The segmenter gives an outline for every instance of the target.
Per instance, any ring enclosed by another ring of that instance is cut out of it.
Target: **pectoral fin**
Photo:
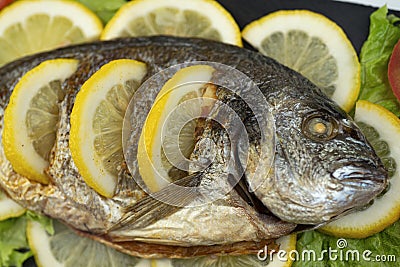
[[[143,198],[134,204],[126,207],[124,211],[124,215],[122,217],[109,231],[128,227],[131,229],[143,228],[154,223],[163,218],[167,217],[172,214],[191,203],[195,199],[201,196],[201,195],[197,187],[200,183],[202,175],[203,173],[199,172],[180,179],[174,183],[169,185],[161,190]]]

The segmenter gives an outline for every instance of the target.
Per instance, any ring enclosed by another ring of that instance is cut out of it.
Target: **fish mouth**
[[[381,165],[377,165],[366,162],[356,162],[341,167],[337,169],[332,173],[332,177],[339,181],[343,185],[349,187],[357,188],[361,188],[370,191],[377,191],[377,194],[381,192],[386,187],[388,179],[388,171]]]
[[[310,219],[296,222],[305,225],[299,226],[297,230],[308,229],[310,224],[315,224],[314,227],[318,227],[343,216],[365,207],[385,189],[388,183],[388,172],[383,166],[375,164],[371,161],[360,161],[342,165],[336,169],[331,175],[333,182],[326,187],[328,193],[323,197],[322,204],[318,202],[319,207],[308,207],[308,211],[315,216]],[[325,197],[329,198],[329,206],[327,203]]]

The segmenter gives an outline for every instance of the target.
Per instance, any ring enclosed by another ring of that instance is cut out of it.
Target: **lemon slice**
[[[188,266],[195,267],[201,267],[205,266],[212,267],[237,266],[248,267],[290,267],[293,262],[289,256],[291,251],[296,250],[296,234],[293,234],[279,238],[275,241],[279,246],[279,256],[277,255],[278,251],[272,254],[272,259],[269,252],[266,256],[264,251],[262,251],[257,255],[223,256],[207,256],[188,259],[171,259],[169,264],[167,260],[157,261],[153,260],[152,265],[159,267],[184,267]],[[286,252],[285,256],[282,256],[284,251]]]
[[[306,10],[293,10],[289,11],[277,11],[251,23],[244,28],[242,32],[243,38],[262,53],[299,72],[318,86],[325,94],[336,102],[346,111],[350,111],[358,97],[360,86],[360,66],[357,55],[351,43],[341,28],[332,21],[322,15]]]
[[[124,254],[91,239],[77,235],[67,227],[57,221],[53,221],[54,229],[54,235],[49,235],[41,224],[35,221],[28,221],[27,226],[27,237],[29,245],[32,251],[37,265],[41,267],[71,267],[82,266],[93,267],[126,266],[136,266],[138,259],[134,257]]]
[[[85,82],[78,93],[71,113],[70,148],[72,157],[79,171],[86,183],[100,194],[107,197],[112,197],[116,188],[118,169],[123,161],[122,142],[122,127],[124,115],[129,102],[133,94],[139,86],[147,71],[144,63],[133,60],[125,59],[111,61],[111,62],[103,66]]]
[[[231,15],[220,5],[216,1],[210,0],[135,0],[124,5],[120,9],[108,23],[101,35],[101,39],[106,40],[118,37],[158,35],[170,35],[186,37],[197,37],[215,40],[239,46],[242,46],[240,31],[238,26]]]
[[[72,59],[54,59],[42,63],[25,74],[16,85],[10,97],[9,103],[5,111],[4,118],[4,128],[2,141],[6,157],[10,162],[16,172],[32,180],[44,183],[48,183],[48,177],[43,171],[49,164],[49,155],[55,141],[57,125],[59,118],[59,104],[64,97],[64,92],[62,88],[62,82],[74,73],[78,66],[78,60]]]
[[[400,194],[398,193],[400,189],[400,175],[398,167],[400,164],[400,148],[397,141],[400,140],[400,120],[393,114],[381,106],[362,100],[356,103],[355,119],[366,136],[378,154],[389,173],[389,185],[383,193],[374,200],[373,204],[364,210],[350,214],[327,225],[319,230],[329,234],[342,237],[359,238],[364,238],[381,231],[396,221],[400,218]]]
[[[139,171],[144,182],[151,192],[155,192],[172,182],[174,177],[170,172],[174,170],[175,162],[166,157],[166,154],[183,153],[184,158],[188,158],[193,150],[194,142],[195,121],[189,119],[198,117],[201,112],[201,104],[204,86],[211,78],[214,71],[213,67],[206,65],[194,65],[180,70],[163,86],[156,99],[147,117],[140,136],[137,157]],[[168,141],[168,137],[179,138],[180,147],[176,146],[175,151],[173,145],[169,146]],[[185,102],[191,99],[199,100],[196,105],[185,106]],[[173,112],[175,108],[180,105],[185,107],[178,112]]]
[[[293,263],[293,261],[291,253],[296,250],[297,236],[296,234],[289,234],[291,235],[284,236],[276,240],[275,243],[279,245],[279,251],[276,251],[276,253],[272,255],[272,259],[268,259],[268,267],[290,267]],[[280,251],[284,251],[286,255],[279,255]]]
[[[23,56],[42,51],[49,50],[62,46],[98,39],[103,28],[101,21],[96,15],[83,5],[73,1],[53,1],[49,0],[33,1],[15,1],[0,12],[0,66],[15,59]]]
[[[27,228],[27,238],[35,259],[37,265],[44,267],[55,267],[59,266],[68,267],[82,266],[95,267],[121,266],[148,267],[187,267],[185,266],[200,267],[207,266],[211,267],[234,266],[262,267],[266,266],[271,267],[290,267],[292,262],[288,256],[290,251],[295,250],[296,246],[296,235],[294,234],[280,238],[275,241],[279,246],[279,250],[286,251],[288,260],[278,258],[275,254],[272,259],[265,260],[262,258],[258,259],[257,255],[227,256],[212,256],[198,257],[186,259],[141,259],[124,254],[93,240],[78,235],[58,221],[53,221],[54,229],[54,235],[49,235],[41,224],[35,221],[28,221]]]
[[[172,261],[169,259],[140,259],[140,261],[133,267],[175,267],[172,265]]]
[[[292,266],[293,262],[293,255],[291,255],[292,252],[296,250],[297,236],[296,234],[289,234],[291,235],[284,236],[280,238],[275,241],[279,246],[278,256],[277,254],[276,254],[271,257],[273,257],[272,259],[267,266],[270,267],[288,267]],[[279,255],[279,251],[285,251],[286,253],[282,258],[281,256],[283,255]]]
[[[253,267],[289,267],[292,265],[295,255],[291,254],[296,248],[297,237],[296,234],[292,234],[278,238],[275,242],[279,247],[279,251],[275,251],[272,254],[272,259],[270,253],[265,254],[265,248],[263,248],[258,255],[223,256],[217,256],[213,255],[207,256],[196,257],[185,259],[141,259],[134,267],[185,267],[189,266],[194,267],[221,267],[230,266]]]
[[[21,206],[8,197],[7,196],[0,188],[0,221],[5,220],[9,218],[18,217],[22,215],[26,210]]]

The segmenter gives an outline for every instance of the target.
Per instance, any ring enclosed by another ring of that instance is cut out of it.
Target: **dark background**
[[[369,6],[363,6],[354,4],[325,0],[218,0],[233,16],[241,29],[249,23],[267,14],[278,10],[287,9],[305,9],[321,13],[337,23],[338,25],[342,27],[358,53],[360,52],[362,45],[367,38],[369,30],[369,17],[371,13],[377,9]],[[389,11],[398,16],[400,16],[400,12]]]
[[[287,9],[305,9],[324,14],[326,16],[342,27],[358,53],[360,52],[362,45],[367,38],[369,30],[369,17],[371,13],[377,9],[372,7],[326,0],[218,0],[233,16],[241,29],[249,23],[267,14],[278,10]],[[24,265],[24,267],[32,267],[36,266],[33,259],[31,257]],[[400,17],[400,12],[389,11],[392,13]],[[245,47],[249,47],[246,43]]]

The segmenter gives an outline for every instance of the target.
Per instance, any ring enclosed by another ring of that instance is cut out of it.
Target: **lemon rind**
[[[26,209],[5,195],[1,197],[0,198],[0,221],[2,221],[11,218],[18,217],[25,213]]]
[[[56,260],[51,251],[50,244],[49,236],[45,229],[41,225],[41,224],[35,221],[28,220],[27,225],[27,238],[29,246],[34,256],[35,262],[39,267],[46,267],[50,266],[55,267],[61,267],[65,265]]]
[[[286,257],[286,261],[281,260],[276,256],[278,255],[274,255],[273,260],[269,262],[268,267],[289,267],[292,265],[293,261],[289,255],[291,251],[295,251],[296,250],[297,236],[296,234],[292,234],[285,236],[281,237],[275,241],[279,246],[279,250],[283,250],[287,252]]]

